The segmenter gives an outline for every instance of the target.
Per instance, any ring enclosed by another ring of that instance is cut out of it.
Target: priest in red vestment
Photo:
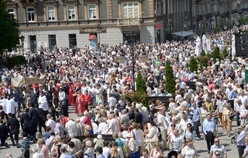
[[[88,90],[86,90],[85,93],[84,97],[85,101],[85,105],[87,110],[89,111],[88,106],[91,106],[92,103],[90,93],[89,95]]]
[[[68,99],[69,105],[75,105],[75,99],[74,95],[76,88],[76,87],[72,82],[69,86]]]
[[[84,96],[80,91],[79,89],[78,91],[75,103],[75,113],[79,115],[84,113],[85,109],[85,101]]]

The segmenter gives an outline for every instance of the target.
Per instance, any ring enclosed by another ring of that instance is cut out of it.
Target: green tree
[[[145,93],[147,88],[146,83],[146,82],[140,71],[139,71],[137,76],[136,83],[136,91],[141,93]]]
[[[221,53],[220,57],[221,55],[221,59],[224,59],[229,55],[226,49],[226,47]]]
[[[19,25],[13,17],[13,16],[7,13],[6,10],[6,4],[5,0],[0,0],[0,36],[0,53],[2,54],[5,49],[11,50],[14,46],[15,48],[17,43],[18,45],[19,41],[19,28],[18,30]]]
[[[193,72],[198,70],[198,62],[197,61],[194,57],[190,59],[190,65],[189,63],[190,67],[190,71]]]
[[[174,76],[173,71],[171,64],[169,60],[166,61],[165,76],[165,88],[167,92],[172,93],[174,94],[176,89],[175,85],[176,85]]]
[[[216,59],[220,59],[220,54],[219,47],[215,47],[214,51],[211,53],[211,55],[215,64],[216,60]]]

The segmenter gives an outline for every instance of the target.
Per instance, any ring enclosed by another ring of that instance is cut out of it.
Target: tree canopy
[[[0,0],[0,37],[0,53],[4,53],[2,52],[6,49],[10,50],[15,47],[17,46],[15,45],[19,43],[19,25],[16,21],[13,16],[6,11],[6,3],[4,0]]]

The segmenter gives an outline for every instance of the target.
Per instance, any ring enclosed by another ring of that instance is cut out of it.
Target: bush
[[[135,91],[137,92],[130,91],[126,93],[123,97],[124,97],[123,99],[128,101],[131,102],[141,103],[148,108],[149,108],[148,105],[148,97],[146,92],[142,93],[142,92]]]
[[[190,59],[190,65],[189,63],[190,67],[190,71],[193,72],[198,70],[198,65],[197,61],[194,57]]]
[[[203,68],[208,66],[208,62],[210,58],[209,56],[205,55],[206,56],[201,56],[196,58],[196,59],[200,65],[200,68],[203,69]]]
[[[19,65],[26,64],[26,60],[24,56],[19,56],[21,55],[17,56],[8,57],[7,60],[6,66],[9,68],[13,68],[14,66]]]
[[[145,79],[144,78],[140,72],[139,70],[138,75],[136,81],[136,91],[138,92],[145,93],[147,88]]]
[[[220,32],[220,28],[219,27],[215,27],[214,32],[214,34],[216,34]]]
[[[216,59],[220,59],[220,54],[219,47],[215,47],[214,51],[211,53],[212,59],[213,57],[213,61],[215,64],[216,60]]]
[[[206,56],[205,50],[204,52],[203,49],[200,55],[201,56]]]
[[[175,79],[173,74],[173,70],[171,64],[169,60],[166,61],[165,74],[165,88],[168,93],[170,93],[174,94],[176,89],[175,84],[176,86]]]
[[[221,55],[221,59],[224,59],[229,55],[226,49],[226,48],[221,52],[220,57]]]

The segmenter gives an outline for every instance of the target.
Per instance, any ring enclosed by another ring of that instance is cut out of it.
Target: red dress
[[[84,113],[85,109],[85,102],[84,95],[82,94],[78,94],[76,98],[75,105],[75,112],[76,114],[80,114]]]
[[[71,105],[75,105],[75,97],[73,95],[75,92],[75,85],[73,84],[72,83],[69,87],[68,100],[69,104]]]

